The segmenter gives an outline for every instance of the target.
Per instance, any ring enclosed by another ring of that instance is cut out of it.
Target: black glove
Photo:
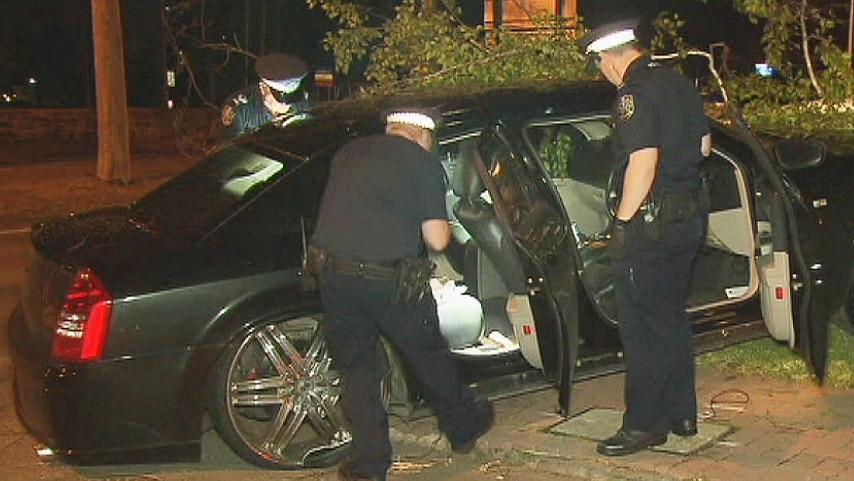
[[[628,244],[628,232],[629,222],[619,219],[615,217],[612,222],[611,226],[610,253],[612,259],[620,259],[625,257],[626,255]]]

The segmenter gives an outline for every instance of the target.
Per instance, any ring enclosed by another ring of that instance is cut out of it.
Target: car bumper
[[[196,461],[201,456],[201,414],[187,415],[191,409],[184,403],[176,410],[171,401],[182,394],[164,392],[175,387],[174,378],[164,374],[159,390],[140,397],[140,386],[150,385],[147,379],[158,374],[157,365],[169,365],[162,358],[145,360],[127,360],[78,364],[59,364],[50,361],[49,347],[32,348],[38,344],[28,332],[22,316],[13,316],[9,321],[10,343],[12,350],[14,397],[18,415],[24,425],[39,441],[66,460],[76,464],[101,464],[161,461]],[[175,417],[181,417],[183,422],[176,422]]]

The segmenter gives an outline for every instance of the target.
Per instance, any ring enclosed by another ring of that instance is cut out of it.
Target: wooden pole
[[[851,4],[849,8],[849,19],[848,42],[848,53],[854,58],[854,0],[851,0]]]
[[[95,177],[105,181],[118,181],[124,184],[131,182],[128,110],[126,96],[122,27],[119,0],[91,0],[95,62],[96,96],[98,131],[98,162]]]

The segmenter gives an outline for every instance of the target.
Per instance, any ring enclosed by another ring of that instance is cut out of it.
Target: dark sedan
[[[87,463],[198,459],[206,415],[229,446],[247,461],[269,468],[314,467],[333,463],[345,452],[351,437],[339,409],[340,382],[325,348],[317,291],[303,271],[307,240],[312,233],[332,153],[350,138],[381,130],[380,111],[394,103],[428,104],[442,109],[444,120],[437,149],[448,177],[447,203],[455,238],[447,251],[432,254],[438,266],[434,283],[443,331],[465,376],[480,392],[495,397],[553,386],[561,412],[568,413],[572,382],[621,369],[608,250],[609,200],[611,169],[609,108],[616,92],[604,83],[496,88],[474,92],[357,99],[325,104],[286,125],[271,125],[223,147],[133,204],[43,222],[32,228],[33,254],[19,305],[10,320],[15,396],[20,418],[42,442],[71,461]],[[852,182],[852,165],[826,155],[820,142],[789,140],[768,148],[744,128],[713,123],[714,148],[703,169],[713,194],[707,241],[696,262],[688,299],[699,351],[769,334],[807,357],[819,378],[824,375],[828,318],[835,312],[851,313],[852,201],[840,186]],[[382,344],[388,363],[385,387],[390,409],[413,416],[424,412],[419,389],[392,348]]]

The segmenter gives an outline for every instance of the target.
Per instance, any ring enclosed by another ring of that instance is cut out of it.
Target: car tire
[[[845,307],[839,309],[830,317],[831,322],[835,323],[839,328],[847,334],[854,336],[854,296],[849,295],[847,299]]]
[[[268,469],[320,468],[334,465],[346,456],[351,438],[345,418],[340,409],[342,385],[339,373],[334,370],[322,332],[320,315],[265,323],[236,338],[228,347],[215,368],[209,396],[209,412],[215,428],[227,445],[239,456],[250,463]],[[378,344],[387,375],[383,386],[386,403],[390,387],[390,370],[387,350]]]

